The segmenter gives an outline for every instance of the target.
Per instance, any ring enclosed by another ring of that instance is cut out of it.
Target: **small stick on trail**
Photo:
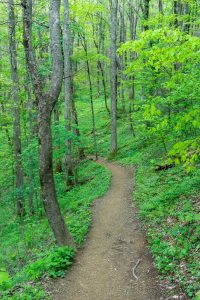
[[[132,272],[133,276],[136,280],[137,282],[138,278],[135,273],[136,268],[137,268],[141,261],[141,259],[138,259],[138,260],[136,264],[133,268]]]

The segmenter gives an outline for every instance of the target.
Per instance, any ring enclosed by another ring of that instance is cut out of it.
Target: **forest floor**
[[[132,201],[132,193],[134,188],[133,177],[133,171],[118,164],[100,160],[100,163],[110,169],[112,173],[112,182],[108,193],[94,204],[94,211],[93,224],[87,238],[84,248],[78,251],[75,263],[65,278],[50,282],[48,287],[53,295],[53,299],[62,300],[114,300],[130,300],[134,299],[141,300],[153,300],[162,299],[162,292],[159,285],[156,271],[154,267],[152,259],[148,249],[144,233],[141,231],[140,224],[137,218],[137,212]]]

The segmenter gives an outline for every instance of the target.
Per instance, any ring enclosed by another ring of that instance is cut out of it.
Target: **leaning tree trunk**
[[[39,102],[38,122],[39,150],[39,170],[42,196],[44,203],[45,211],[50,225],[52,229],[57,241],[59,245],[66,245],[69,241],[69,236],[66,229],[63,217],[62,217],[57,199],[53,174],[52,148],[51,125],[51,113],[47,106],[48,100],[43,98],[43,101]]]
[[[117,48],[116,44],[117,36],[117,14],[118,0],[111,0],[111,37],[110,58],[111,62],[110,69],[110,74],[111,94],[111,144],[110,155],[112,156],[116,154],[117,152],[117,61],[116,52]]]
[[[60,19],[60,0],[50,0],[50,20],[49,24],[50,30],[51,50],[52,58],[52,71],[50,87],[48,91],[44,93],[44,84],[38,70],[37,63],[32,43],[32,0],[23,0],[22,3],[23,8],[24,40],[24,44],[26,55],[26,60],[32,80],[37,103],[38,117],[38,127],[39,149],[39,171],[42,197],[46,213],[50,226],[59,245],[65,245],[72,240],[71,239],[60,210],[57,198],[53,174],[52,149],[51,124],[51,114],[59,96],[62,84],[63,74],[63,63],[61,42]]]
[[[21,159],[21,138],[20,115],[20,111],[19,88],[18,70],[17,61],[17,51],[16,47],[15,28],[14,0],[9,0],[8,4],[9,18],[9,28],[10,40],[9,44],[10,50],[11,66],[12,88],[12,93],[14,104],[14,112],[13,135],[14,147],[15,169],[15,185],[17,194],[16,198],[17,202],[17,214],[22,217],[25,213],[23,191],[23,173]]]

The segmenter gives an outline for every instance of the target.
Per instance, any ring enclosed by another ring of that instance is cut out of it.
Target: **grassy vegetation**
[[[139,161],[136,179],[136,188],[135,199],[139,209],[139,214],[144,221],[147,229],[147,234],[156,265],[161,275],[166,276],[172,281],[179,284],[187,293],[193,299],[199,288],[199,241],[200,229],[199,224],[200,218],[197,205],[199,199],[200,173],[198,170],[192,174],[188,175],[179,167],[160,172],[155,172],[155,168],[151,163],[143,164]]]
[[[49,298],[38,284],[38,280],[46,276],[55,277],[64,276],[66,271],[72,263],[75,253],[75,249],[68,247],[56,247],[55,242],[42,208],[40,214],[31,218],[27,216],[25,220],[21,224],[14,216],[14,210],[9,205],[7,201],[1,209],[1,234],[0,255],[1,267],[5,269],[1,273],[0,298],[5,300],[8,299],[47,299]],[[93,162],[87,160],[81,163],[79,171],[79,179],[85,183],[74,188],[68,192],[65,191],[65,178],[64,174],[56,174],[56,183],[59,201],[67,223],[77,246],[82,244],[90,226],[92,217],[91,206],[93,200],[103,195],[108,189],[110,183],[111,175],[109,171],[103,167]],[[5,216],[4,211],[9,213]],[[5,224],[5,217],[8,218]],[[8,279],[8,272],[10,278]]]

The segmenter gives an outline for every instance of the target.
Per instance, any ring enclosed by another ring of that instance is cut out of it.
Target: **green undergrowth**
[[[147,236],[150,248],[161,277],[178,286],[192,299],[197,299],[197,294],[200,289],[199,259],[200,247],[199,239],[200,233],[199,197],[200,191],[200,170],[196,169],[189,173],[180,165],[161,171],[156,171],[156,166],[165,164],[167,163],[164,145],[158,140],[153,140],[143,135],[136,129],[134,138],[130,132],[128,123],[119,114],[118,121],[118,143],[119,149],[118,153],[114,159],[125,165],[135,165],[136,167],[134,200],[138,208],[138,214],[146,231]],[[108,133],[110,126],[108,115],[102,108],[102,104],[96,100],[96,111],[98,146],[98,150],[101,155],[109,158],[110,140],[110,136]],[[89,133],[90,124],[86,123],[82,118],[82,130],[87,137],[88,145],[88,152],[92,154],[93,150],[92,136]]]
[[[143,222],[150,248],[154,258],[158,271],[163,279],[167,278],[171,282],[178,284],[181,289],[192,299],[197,299],[196,296],[200,288],[200,266],[199,261],[200,245],[199,241],[200,231],[199,197],[200,191],[200,170],[196,170],[188,175],[185,170],[178,166],[162,171],[155,171],[156,167],[156,163],[162,162],[162,156],[155,160],[157,149],[152,149],[152,147],[147,148],[143,151],[139,149],[134,152],[132,156],[124,157],[121,153],[118,157],[120,161],[126,164],[132,163],[136,165],[135,187],[135,191],[133,196],[137,206],[139,216]]]
[[[119,156],[119,160],[126,164],[132,163],[136,165],[135,191],[133,196],[137,206],[139,216],[143,221],[151,251],[160,274],[163,279],[167,278],[171,282],[178,284],[181,289],[186,292],[191,299],[196,299],[195,296],[200,288],[200,276],[199,272],[200,266],[199,261],[200,245],[199,243],[200,229],[199,198],[200,186],[200,171],[196,170],[189,174],[179,166],[162,171],[155,171],[156,167],[156,163],[162,163],[162,156],[158,156],[157,150],[147,146],[144,150],[140,149],[134,151],[133,156],[123,157],[122,152]]]
[[[153,254],[157,268],[162,276],[167,276],[170,281],[177,282],[187,293],[193,300],[199,288],[200,277],[199,271],[200,267],[199,262],[199,256],[200,246],[199,242],[200,230],[200,216],[198,210],[200,179],[200,174],[199,170],[190,175],[185,174],[180,168],[176,168],[156,173],[152,167],[147,168],[143,166],[138,168],[136,176],[136,191],[134,196],[139,209],[139,214],[146,224],[148,240],[151,246],[151,250]]]
[[[178,284],[181,289],[186,292],[191,299],[197,299],[195,297],[200,287],[200,273],[199,275],[200,266],[199,261],[200,245],[199,241],[200,231],[199,197],[200,189],[200,170],[196,170],[189,174],[179,166],[162,171],[155,171],[156,167],[156,163],[162,162],[162,157],[155,158],[158,149],[152,149],[152,147],[148,147],[144,150],[140,149],[134,152],[132,156],[124,157],[120,153],[119,160],[125,164],[130,163],[136,164],[135,191],[133,196],[137,206],[139,216],[143,222],[146,231],[149,244],[152,253],[158,270],[163,279],[167,278],[171,282]]]
[[[14,300],[23,299],[50,299],[50,296],[46,294],[40,284],[40,280],[46,277],[61,277],[65,276],[66,270],[72,265],[76,250],[71,247],[56,247],[54,239],[45,216],[42,208],[40,214],[31,218],[27,216],[21,224],[16,218],[8,218],[7,224],[1,227],[0,261],[2,267],[0,287],[0,298],[5,300],[10,299]],[[111,174],[107,169],[100,165],[89,160],[86,160],[81,163],[79,170],[79,179],[81,183],[69,191],[65,191],[65,174],[55,174],[56,186],[59,202],[67,224],[75,242],[78,247],[83,244],[86,235],[89,229],[92,218],[91,205],[93,200],[103,195],[109,188],[111,178]],[[12,216],[12,210],[4,206],[9,212],[9,216]]]

